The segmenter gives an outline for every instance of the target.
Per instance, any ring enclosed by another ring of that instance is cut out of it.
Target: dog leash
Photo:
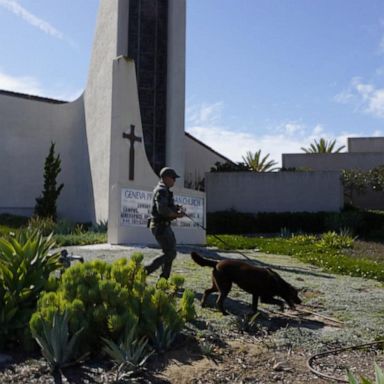
[[[204,230],[207,231],[206,227],[205,227],[196,221],[190,216],[185,212],[184,211],[184,215],[191,220],[194,224],[198,226]],[[218,236],[213,234],[210,235],[212,236],[221,242],[227,247],[230,248],[230,245]],[[254,262],[258,262],[257,260],[253,259],[252,259],[242,252],[241,252],[237,250],[236,252],[244,257],[248,260]]]

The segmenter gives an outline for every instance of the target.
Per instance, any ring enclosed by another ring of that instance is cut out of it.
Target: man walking
[[[162,266],[162,271],[159,278],[168,279],[170,275],[173,261],[176,256],[176,241],[175,236],[171,227],[171,221],[184,216],[185,214],[181,208],[174,203],[173,192],[169,189],[174,186],[177,177],[179,177],[174,169],[165,166],[160,172],[160,180],[153,192],[151,213],[150,228],[162,250],[164,253],[156,257],[148,264],[144,267],[148,275]]]

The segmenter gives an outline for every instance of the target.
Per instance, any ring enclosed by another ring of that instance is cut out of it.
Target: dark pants
[[[162,272],[159,276],[168,279],[171,272],[172,263],[176,256],[176,240],[173,232],[170,225],[166,226],[157,226],[151,229],[152,233],[156,239],[162,250],[163,254],[160,255],[151,260],[150,263],[145,266],[145,269],[148,275],[149,274],[156,270],[161,266],[162,268]]]

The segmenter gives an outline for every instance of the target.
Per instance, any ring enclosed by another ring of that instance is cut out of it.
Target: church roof
[[[4,90],[0,90],[0,95],[4,95],[19,98],[31,100],[36,101],[46,102],[54,104],[63,104],[68,102],[66,101],[65,101],[49,98],[38,96],[32,95],[16,92]]]

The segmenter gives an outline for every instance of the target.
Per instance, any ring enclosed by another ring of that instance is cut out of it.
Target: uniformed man
[[[179,177],[174,169],[166,167],[160,170],[160,180],[153,192],[151,214],[150,224],[149,226],[151,230],[162,250],[163,254],[155,258],[148,264],[144,267],[148,275],[161,266],[162,270],[160,278],[168,279],[171,272],[172,263],[176,255],[176,241],[175,236],[171,227],[171,221],[186,215],[180,206],[175,205],[172,191],[170,190],[174,185],[177,177]]]

